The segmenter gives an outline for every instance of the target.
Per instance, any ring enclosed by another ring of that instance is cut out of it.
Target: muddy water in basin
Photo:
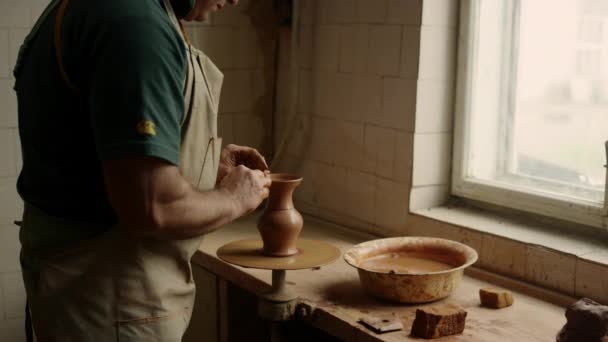
[[[455,266],[433,260],[422,256],[403,253],[391,253],[372,257],[362,261],[359,266],[368,270],[375,272],[405,274],[421,274],[433,272],[438,272],[448,270],[454,268]]]

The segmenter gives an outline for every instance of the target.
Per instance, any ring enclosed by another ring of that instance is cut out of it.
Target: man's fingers
[[[235,162],[237,164],[242,164],[252,169],[263,170],[268,170],[268,166],[266,161],[262,154],[261,154],[255,149],[250,147],[231,145],[230,149],[236,159]]]
[[[266,174],[265,173],[264,182],[264,187],[266,188],[270,188],[270,185],[271,187],[272,182],[271,178]]]
[[[260,152],[255,149],[253,149],[254,154],[259,158],[257,160],[261,165],[260,169],[263,170],[267,170],[269,169],[266,161],[264,157]]]

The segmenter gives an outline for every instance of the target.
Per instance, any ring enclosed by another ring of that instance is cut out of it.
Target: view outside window
[[[608,139],[608,0],[538,0],[506,1],[484,0],[479,9],[477,41],[473,59],[474,76],[471,91],[470,138],[468,177],[495,182],[521,190],[601,206],[604,201],[606,152],[604,144]]]

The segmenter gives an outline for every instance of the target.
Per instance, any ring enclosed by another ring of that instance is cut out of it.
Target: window
[[[463,0],[460,40],[453,179],[452,191],[456,195],[598,227],[607,227],[606,174],[605,164],[608,157],[608,39],[608,0]]]

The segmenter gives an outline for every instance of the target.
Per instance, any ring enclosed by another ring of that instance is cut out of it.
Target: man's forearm
[[[174,198],[165,202],[157,202],[154,215],[156,218],[154,224],[154,229],[144,229],[143,235],[149,234],[153,237],[165,239],[183,239],[195,237],[209,233],[239,217],[234,207],[234,202],[229,193],[216,189],[209,191],[201,192],[191,188],[179,198]]]
[[[133,158],[133,159],[104,162],[104,174],[109,199],[118,216],[120,226],[135,236],[150,237],[166,239],[184,239],[202,235],[211,231],[237,218],[241,214],[235,206],[235,202],[229,192],[217,189],[204,192],[198,191],[188,183],[175,166],[154,158]]]

